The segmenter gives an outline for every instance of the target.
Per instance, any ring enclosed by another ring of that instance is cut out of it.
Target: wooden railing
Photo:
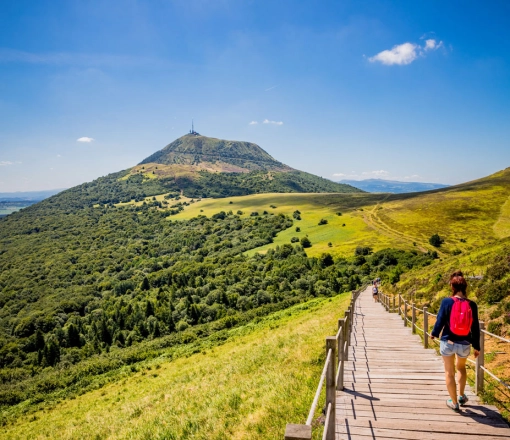
[[[417,308],[413,302],[409,302],[401,295],[389,295],[379,292],[380,301],[388,312],[394,312],[399,314],[403,319],[404,326],[410,325],[413,334],[420,332],[423,336],[423,342],[424,348],[429,348],[429,339],[431,336],[429,322],[430,317],[437,318],[437,315],[429,312],[427,307]],[[502,380],[484,366],[485,354],[485,343],[486,335],[510,344],[510,340],[486,331],[484,322],[480,320],[480,354],[475,360],[467,358],[468,362],[474,364],[475,380],[475,388],[478,395],[484,392],[485,372],[493,379],[506,389],[510,389],[510,385]],[[423,329],[417,325],[417,314],[423,314]],[[437,337],[434,342],[439,345]],[[407,317],[410,313],[411,317]]]
[[[326,360],[312,404],[305,424],[287,424],[285,434],[285,440],[308,440],[312,439],[312,424],[324,383],[326,387],[325,418],[324,425],[323,440],[334,440],[335,436],[335,413],[336,391],[344,389],[344,362],[348,360],[349,347],[350,343],[353,320],[356,319],[355,310],[355,303],[360,293],[366,286],[358,290],[352,291],[350,304],[348,308],[345,312],[344,317],[338,320],[338,330],[335,336],[327,337],[325,346],[326,352]]]

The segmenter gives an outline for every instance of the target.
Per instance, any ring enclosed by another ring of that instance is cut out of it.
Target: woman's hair
[[[463,275],[462,271],[458,270],[457,270],[450,275],[450,285],[455,293],[461,292],[465,295],[466,295],[467,283]]]

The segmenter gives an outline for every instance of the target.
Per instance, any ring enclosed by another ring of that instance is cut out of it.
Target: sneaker
[[[453,403],[452,399],[448,399],[446,402],[446,406],[453,410],[455,412],[460,412],[459,404],[458,403],[456,404]]]
[[[464,395],[460,396],[459,395],[458,402],[460,406],[464,406],[469,400],[465,393]]]

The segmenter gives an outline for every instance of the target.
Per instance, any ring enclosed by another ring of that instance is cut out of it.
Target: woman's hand
[[[435,336],[430,336],[430,339],[433,340],[435,339]]]
[[[474,358],[476,358],[480,355],[480,351],[478,350],[474,350]]]

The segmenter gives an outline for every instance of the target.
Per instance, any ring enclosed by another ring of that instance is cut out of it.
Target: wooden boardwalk
[[[443,440],[510,439],[510,429],[494,406],[483,405],[469,387],[465,391],[470,400],[459,415],[444,405],[448,396],[445,384],[442,358],[432,349],[423,349],[419,335],[412,335],[410,327],[404,327],[403,321],[398,315],[386,312],[381,304],[374,303],[369,288],[361,293],[356,304],[349,358],[345,363],[344,382],[344,391],[337,391],[336,402],[336,439],[378,439]]]

